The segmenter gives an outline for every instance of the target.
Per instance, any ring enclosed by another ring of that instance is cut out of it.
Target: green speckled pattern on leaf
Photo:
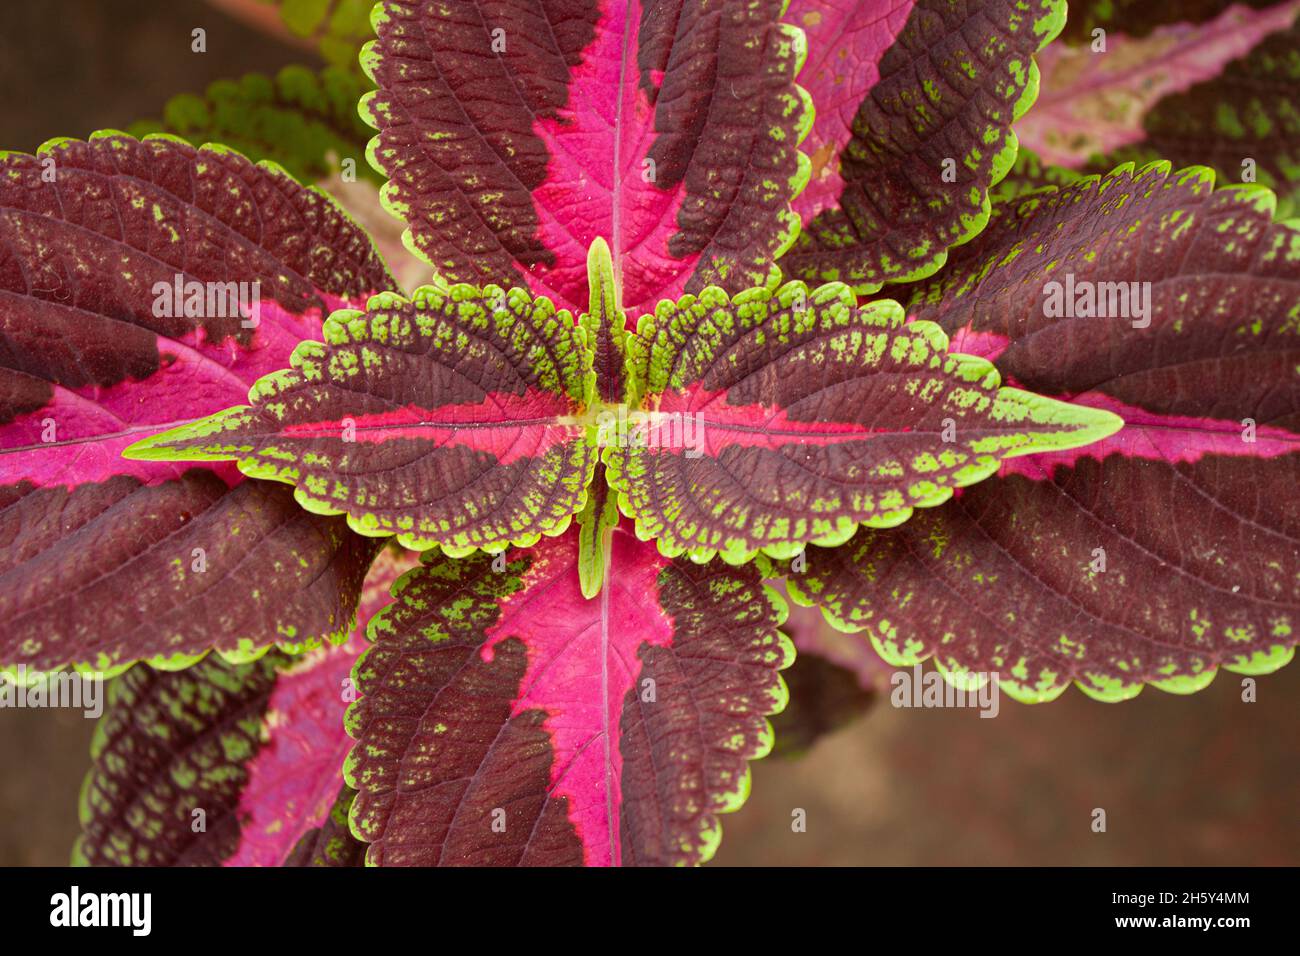
[[[847,540],[859,524],[887,528],[905,521],[914,510],[946,502],[956,489],[988,478],[1006,457],[1085,445],[1116,431],[1123,423],[1115,416],[1003,387],[992,364],[973,356],[948,353],[947,337],[932,323],[904,324],[904,313],[895,301],[882,300],[860,307],[844,284],[835,283],[813,290],[796,281],[777,290],[755,289],[731,298],[717,288],[660,305],[628,342],[629,375],[635,410],[652,418],[643,439],[605,447],[602,457],[624,513],[636,519],[638,536],[656,540],[662,553],[743,562],[762,549],[774,557],[789,557],[810,542],[831,546]]]
[[[1032,57],[1055,37],[1065,23],[1065,0],[917,0],[905,26],[879,64],[880,78],[859,106],[838,165],[844,186],[836,204],[808,218],[797,242],[779,263],[787,274],[814,283],[839,280],[861,293],[874,292],[886,283],[915,281],[933,274],[945,263],[949,248],[967,242],[985,226],[990,212],[989,192],[1010,170],[1019,145],[1011,124],[1028,110],[1038,95],[1039,73]]]
[[[583,505],[596,457],[581,418],[595,388],[590,355],[570,315],[522,291],[460,286],[420,288],[410,301],[390,292],[370,299],[367,311],[336,311],[324,326],[325,343],[304,342],[293,352],[293,368],[260,379],[250,391],[251,406],[242,406],[135,444],[126,454],[146,460],[233,460],[249,476],[295,484],[297,501],[316,514],[347,514],[350,527],[366,536],[393,536],[417,551],[439,546],[454,554],[535,542],[541,534],[560,534]]]
[[[248,765],[263,745],[263,715],[284,657],[273,653],[252,664],[232,666],[212,657],[181,674],[167,675],[140,664],[109,685],[107,706],[95,732],[91,756],[94,763],[80,794],[80,817],[83,831],[72,856],[83,865],[136,866],[217,865],[234,853],[240,840],[239,798],[248,779]]]

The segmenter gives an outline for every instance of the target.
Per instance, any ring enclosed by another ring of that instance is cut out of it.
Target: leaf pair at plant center
[[[251,403],[142,441],[125,452],[132,458],[234,460],[247,475],[293,483],[303,507],[321,514],[346,513],[353,529],[422,550],[438,546],[454,557],[478,549],[494,552],[562,533],[585,505],[599,456],[622,512],[635,520],[639,537],[657,539],[662,554],[743,563],[761,550],[788,558],[809,543],[833,545],[848,539],[859,524],[887,528],[996,471],[1002,458],[1079,446],[1111,434],[1122,425],[1118,417],[999,386],[998,375],[984,359],[948,354],[945,334],[929,323],[904,324],[902,308],[889,300],[859,307],[846,286],[759,288],[731,297],[716,287],[660,305],[633,333],[624,333],[607,248],[598,241],[589,255],[591,307],[579,320],[522,290],[424,287],[409,301],[390,293],[371,298],[366,312],[339,310],[325,323],[325,343],[304,342],[293,352],[293,368],[262,378],[250,392]],[[601,389],[595,369],[596,356],[622,380],[623,395]]]

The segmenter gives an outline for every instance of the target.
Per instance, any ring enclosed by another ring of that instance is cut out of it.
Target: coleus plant
[[[795,645],[818,652],[819,628],[786,623],[804,604],[893,667],[932,661],[954,683],[994,674],[1016,700],[1048,701],[1073,684],[1099,700],[1202,689],[1220,669],[1263,675],[1292,658],[1300,596],[1300,232],[1262,185],[1218,186],[1208,167],[1132,162],[1091,175],[1018,157],[1016,125],[1040,91],[1036,56],[1064,30],[1084,39],[1126,7],[1080,4],[1078,26],[1059,0],[725,0],[486,2],[387,0],[374,7],[360,67],[247,79],[173,102],[160,122],[0,157],[0,618],[0,663],[24,681],[63,667],[115,676],[82,796],[77,861],[91,864],[498,865],[699,863],[714,854],[722,815],[745,801],[751,761],[770,751]],[[363,151],[430,282],[406,294],[365,232],[316,184]],[[1134,315],[1045,307],[1045,289],[1134,283]],[[212,309],[212,288],[257,289],[235,309]],[[354,94],[373,140],[339,106]],[[293,16],[330,23],[324,2]],[[1260,163],[1284,177],[1288,153]]]

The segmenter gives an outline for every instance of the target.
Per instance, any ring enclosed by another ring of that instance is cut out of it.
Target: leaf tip
[[[153,435],[133,443],[122,450],[121,455],[123,459],[139,461],[155,461],[168,460],[172,454],[170,450],[163,447],[162,439],[169,433],[163,433]]]

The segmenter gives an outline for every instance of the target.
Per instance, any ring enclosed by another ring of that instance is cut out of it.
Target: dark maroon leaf
[[[798,225],[789,203],[807,181],[808,163],[796,149],[813,117],[809,102],[793,82],[807,52],[802,32],[780,21],[783,0],[617,0],[544,0],[537,2],[386,0],[375,9],[377,40],[363,51],[362,64],[380,89],[362,101],[362,115],[380,131],[371,158],[390,179],[383,193],[391,210],[409,224],[409,241],[446,281],[526,287],[577,313],[586,302],[587,249],[600,237],[610,245],[624,305],[634,318],[659,300],[716,283],[734,292],[770,281],[774,259],[789,246]]]
[[[413,563],[407,555],[386,548],[368,578],[353,640],[294,659],[274,650],[251,664],[230,664],[213,654],[186,670],[166,673],[138,663],[109,685],[109,699],[92,747],[93,767],[82,790],[81,815],[83,830],[73,858],[94,865],[344,865],[357,858],[359,845],[348,836],[341,770],[352,742],[343,729],[344,710],[357,696],[349,674],[364,643],[362,636],[371,614],[388,601],[390,584]]]
[[[804,148],[812,157],[812,182],[795,204],[805,226],[795,245],[780,261],[787,274],[815,284],[836,279],[863,293],[876,291],[886,282],[905,282],[929,276],[944,264],[948,248],[969,240],[988,221],[990,189],[1005,176],[1015,157],[1017,141],[1011,127],[1037,96],[1038,72],[1032,57],[1060,31],[1065,19],[1065,0],[918,0],[913,4],[897,0],[851,5],[815,0],[795,0],[788,16],[806,29],[812,56],[803,81],[816,104],[816,120]]]
[[[1212,190],[1213,174],[1202,167],[1174,173],[1159,163],[1136,174],[1128,169],[1004,203],[980,238],[953,257],[949,271],[916,294],[911,314],[946,328],[955,347],[989,357],[1009,381],[1124,417],[1124,430],[1084,450],[1031,456],[1005,463],[998,477],[890,532],[863,531],[840,550],[809,549],[805,572],[789,575],[791,595],[821,604],[832,621],[869,639],[892,665],[909,665],[933,654],[946,672],[998,672],[1004,689],[1023,700],[1052,699],[1072,682],[1106,701],[1131,697],[1146,683],[1180,693],[1204,688],[1220,667],[1243,674],[1269,673],[1292,659],[1300,619],[1300,331],[1300,229],[1272,221],[1273,197],[1259,186]],[[1072,315],[1056,315],[1049,298],[1067,303]]]
[[[97,729],[91,755],[96,763],[82,790],[81,809],[83,833],[74,850],[74,862],[89,865],[144,866],[217,865],[235,853],[240,841],[239,795],[249,779],[247,767],[262,747],[263,716],[285,657],[274,651],[252,664],[230,665],[213,656],[180,673],[166,673],[138,664],[111,684],[108,708]]]
[[[184,666],[214,647],[233,659],[245,658],[273,642],[300,649],[324,638],[341,638],[351,626],[361,582],[380,543],[351,534],[342,519],[321,518],[299,509],[288,489],[261,482],[246,482],[231,489],[215,474],[196,468],[175,479],[151,486],[125,475],[71,489],[23,484],[0,489],[0,619],[5,620],[0,657],[7,665],[48,672],[70,664],[109,673],[140,657],[171,667]]]
[[[343,523],[299,514],[283,491],[252,487],[223,495],[240,476],[227,466],[202,475],[177,464],[124,461],[120,451],[148,432],[202,417],[243,399],[251,382],[285,364],[298,341],[318,336],[325,314],[392,283],[367,236],[324,194],[303,188],[275,166],[254,164],[223,147],[195,148],[168,136],[140,141],[114,132],[83,141],[55,140],[34,155],[0,154],[0,498],[0,532],[6,547],[0,602],[9,623],[0,639],[0,666],[58,667],[69,662],[107,668],[141,657],[178,660],[217,645],[230,653],[279,640],[296,646],[346,632],[372,546],[349,541]]]
[[[739,808],[748,792],[748,760],[767,754],[773,740],[765,715],[782,709],[786,696],[778,671],[792,661],[792,648],[778,630],[785,609],[765,591],[755,569],[666,559],[623,527],[610,533],[608,584],[597,601],[582,594],[576,531],[494,558],[482,553],[458,562],[431,554],[395,587],[396,602],[372,621],[372,646],[356,667],[361,698],[348,713],[348,729],[358,741],[347,763],[346,778],[359,792],[352,810],[353,831],[369,843],[368,861],[380,865],[637,865],[698,862],[710,858],[721,836],[717,815]]]

